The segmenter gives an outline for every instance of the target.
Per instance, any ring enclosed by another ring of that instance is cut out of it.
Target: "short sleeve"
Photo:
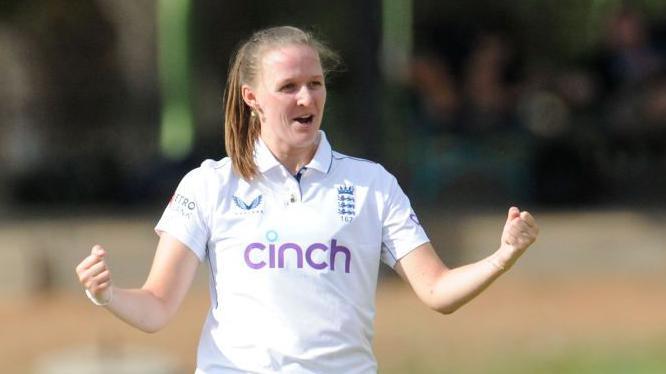
[[[205,204],[205,189],[206,183],[204,179],[204,172],[200,169],[195,169],[187,174],[181,181],[163,213],[154,230],[159,234],[166,232],[180,241],[193,251],[200,261],[204,260],[206,252],[206,245],[208,241],[209,231],[204,214]]]
[[[395,177],[391,176],[389,189],[385,202],[382,226],[382,249],[381,258],[384,263],[393,268],[398,260],[422,244],[429,242],[428,238],[417,217],[412,208],[408,198],[399,186]]]

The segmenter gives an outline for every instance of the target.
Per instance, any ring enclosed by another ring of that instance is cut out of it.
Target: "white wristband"
[[[89,298],[92,303],[98,306],[104,306],[108,305],[112,301],[113,295],[113,290],[111,287],[110,291],[110,295],[107,301],[102,303],[99,302],[90,291],[86,287],[85,292],[86,296]]]

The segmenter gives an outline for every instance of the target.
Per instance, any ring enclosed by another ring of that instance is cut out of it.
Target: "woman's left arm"
[[[526,211],[520,212],[519,208],[513,207],[509,209],[507,220],[503,230],[500,247],[495,253],[480,261],[453,269],[449,269],[438,256],[430,243],[421,245],[402,258],[396,263],[395,270],[403,279],[407,281],[421,300],[431,308],[445,314],[450,314],[474,298],[484,290],[503,273],[512,267],[517,260],[536,239],[539,232],[539,228],[531,214]]]

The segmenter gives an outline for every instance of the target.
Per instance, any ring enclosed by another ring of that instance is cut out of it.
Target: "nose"
[[[303,85],[297,94],[297,105],[306,107],[312,104],[313,100],[313,96],[312,93],[307,85]]]

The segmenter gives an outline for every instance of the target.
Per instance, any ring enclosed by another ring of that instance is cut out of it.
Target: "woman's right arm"
[[[107,253],[101,246],[97,245],[92,248],[91,254],[82,261],[75,269],[82,285],[90,292],[91,296],[119,318],[131,325],[145,332],[156,332],[165,326],[175,314],[190,287],[195,275],[200,260],[189,248],[166,232],[162,232],[150,272],[145,284],[139,289],[127,289],[117,288],[113,286],[109,269],[105,259]]]

